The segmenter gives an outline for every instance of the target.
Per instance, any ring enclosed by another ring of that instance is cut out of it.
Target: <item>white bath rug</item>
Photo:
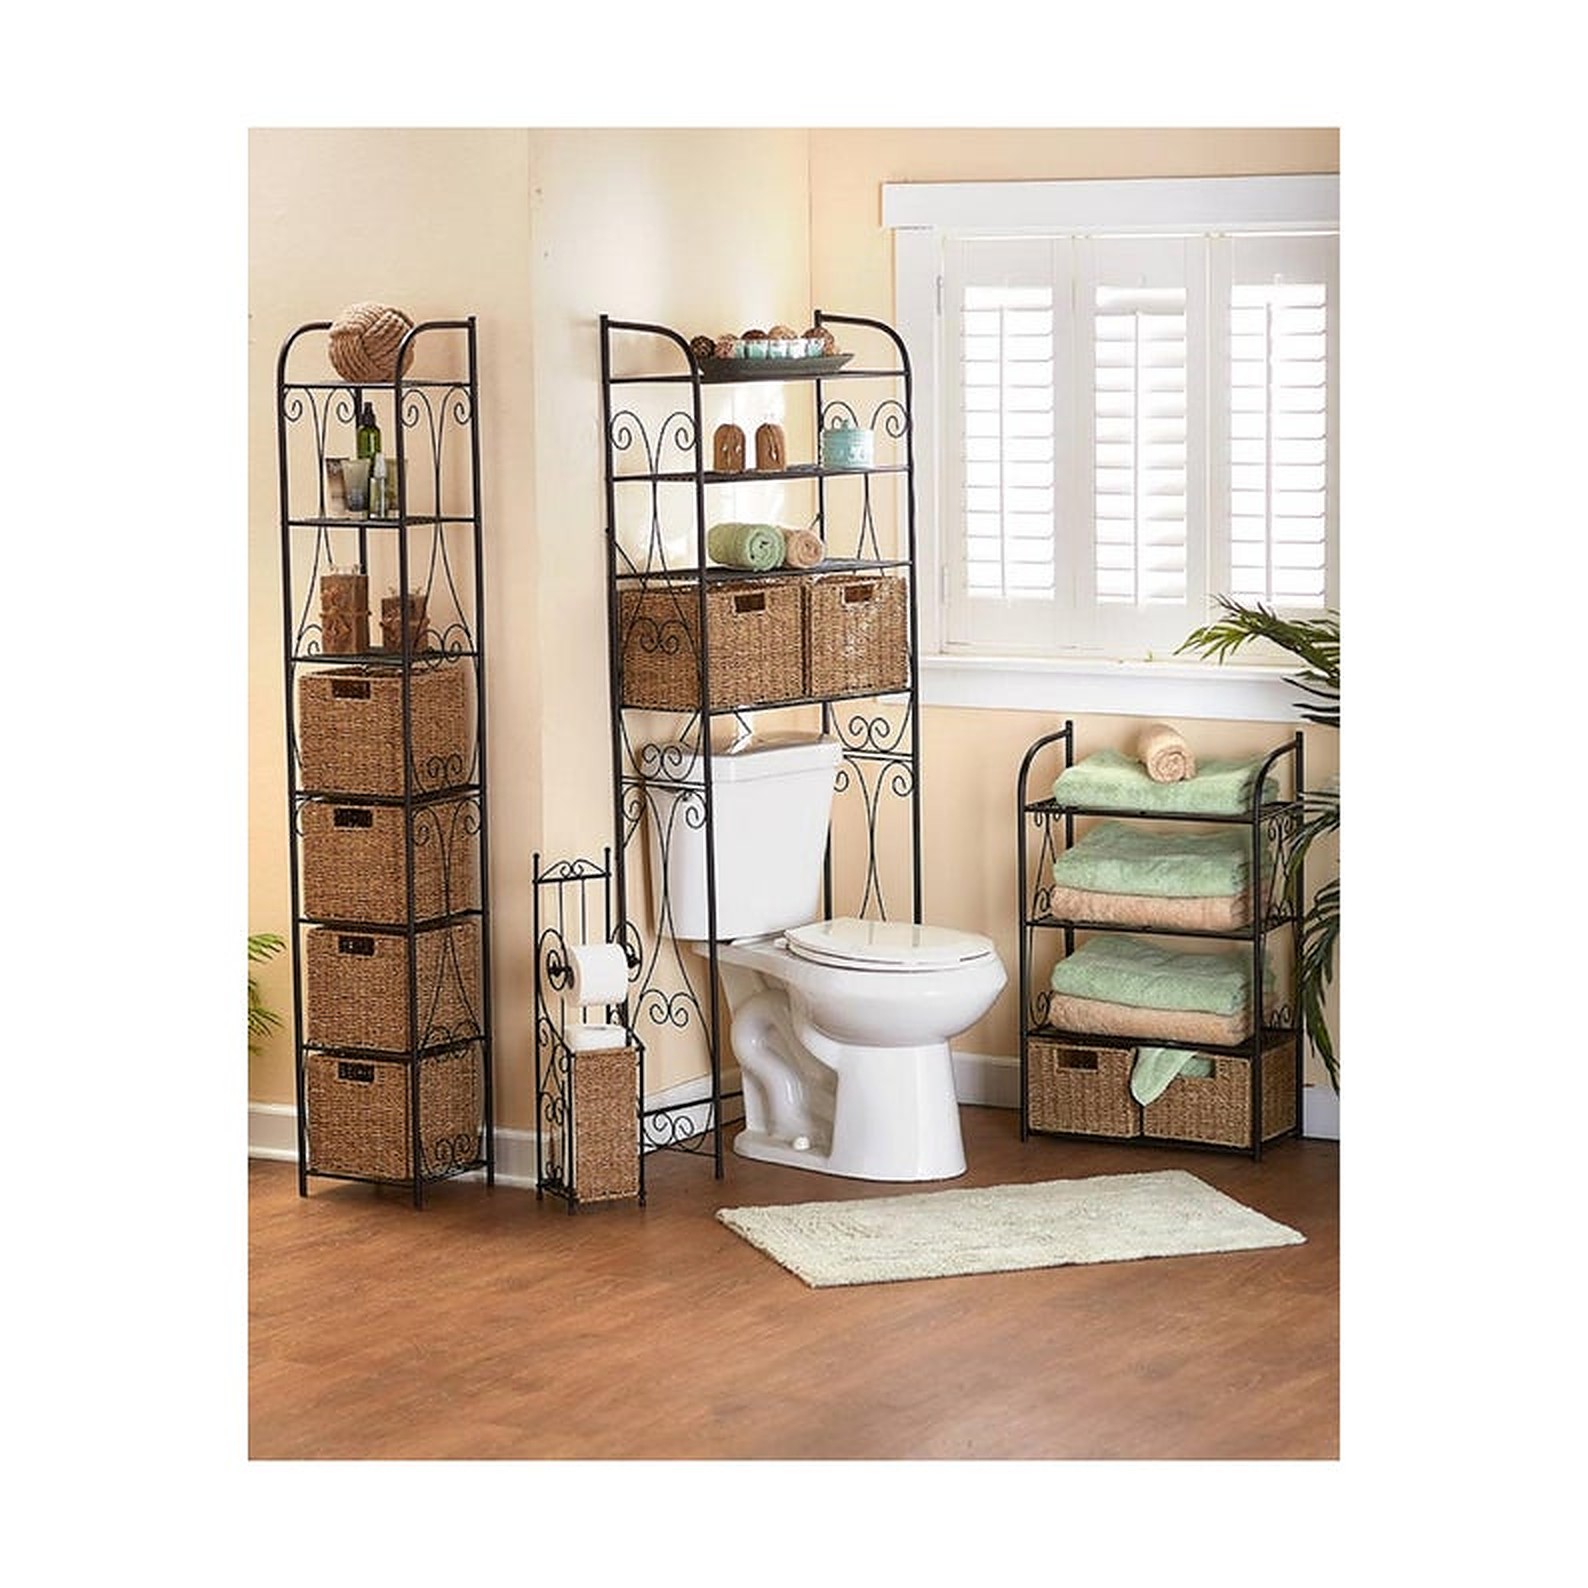
[[[954,1189],[877,1198],[718,1210],[718,1220],[815,1288],[1273,1247],[1303,1243],[1304,1235],[1242,1205],[1184,1170],[1171,1170],[981,1188]]]

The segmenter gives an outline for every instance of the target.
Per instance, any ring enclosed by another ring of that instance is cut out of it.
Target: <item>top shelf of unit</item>
[[[698,478],[705,484],[725,484],[736,485],[748,483],[900,473],[907,473],[907,464],[880,464],[859,468],[808,464],[791,466],[778,470],[761,470],[748,468],[734,472],[703,470],[698,475],[692,470],[676,470],[656,472],[625,472],[612,474],[613,483],[636,482],[692,483]]]
[[[747,362],[745,372],[726,373],[685,371],[670,374],[614,375],[610,379],[611,385],[670,384],[729,385],[773,381],[788,383],[865,379],[899,379],[905,373],[899,369],[846,368],[827,372],[789,372],[777,367],[778,361]]]
[[[344,391],[349,393],[395,389],[400,384],[404,391],[422,389],[442,390],[466,388],[470,379],[465,373],[452,378],[405,378],[399,382],[394,380],[356,382],[336,379],[283,381],[282,392],[299,391]]]
[[[1250,810],[1239,813],[1217,813],[1144,809],[1065,803],[1052,798],[1028,802],[1023,808],[1026,814],[1048,817],[1067,815],[1091,817],[1112,817],[1132,820],[1181,821],[1251,825],[1255,814]],[[1264,803],[1256,808],[1255,818],[1260,822],[1298,808],[1302,802],[1298,799],[1282,800]]]

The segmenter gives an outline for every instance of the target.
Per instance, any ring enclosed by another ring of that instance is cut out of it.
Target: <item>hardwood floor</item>
[[[1338,1144],[1296,1140],[1272,1147],[1261,1164],[1222,1154],[1020,1138],[1013,1111],[963,1108],[970,1186],[1179,1167],[1306,1235],[1306,1244],[1278,1249],[813,1291],[715,1221],[717,1207],[894,1194],[921,1186],[869,1185],[729,1158],[720,1182],[706,1160],[663,1154],[648,1159],[648,1205],[614,1204],[569,1213],[530,1190],[457,1181],[433,1188],[421,1213],[404,1191],[315,1179],[300,1199],[292,1164],[250,1162],[249,1444],[251,1458],[760,1459],[1337,1458],[1339,1447]]]

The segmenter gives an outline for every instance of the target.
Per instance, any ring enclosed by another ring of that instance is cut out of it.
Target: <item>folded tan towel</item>
[[[785,530],[785,547],[784,560],[786,567],[805,568],[816,566],[824,560],[824,546],[819,536],[808,530]]]
[[[1051,893],[1050,914],[1060,919],[1086,920],[1113,924],[1199,930],[1229,930],[1243,927],[1250,922],[1250,895],[1246,890],[1230,896],[1173,897],[1100,892],[1056,885]]]
[[[1171,725],[1155,723],[1142,730],[1137,743],[1137,757],[1143,764],[1149,776],[1156,782],[1178,782],[1194,777],[1196,773],[1195,757],[1184,739]]]
[[[1146,1008],[1063,994],[1055,991],[1050,996],[1047,1019],[1055,1028],[1095,1034],[1143,1037],[1190,1048],[1206,1044],[1233,1045],[1245,1040],[1252,1030],[1249,1010],[1228,1016],[1196,1011]]]

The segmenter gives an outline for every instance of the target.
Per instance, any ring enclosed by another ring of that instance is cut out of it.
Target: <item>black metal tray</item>
[[[715,380],[775,380],[831,374],[840,369],[854,357],[853,353],[845,352],[829,356],[797,358],[764,358],[760,359],[703,357],[698,359],[704,377]]]

